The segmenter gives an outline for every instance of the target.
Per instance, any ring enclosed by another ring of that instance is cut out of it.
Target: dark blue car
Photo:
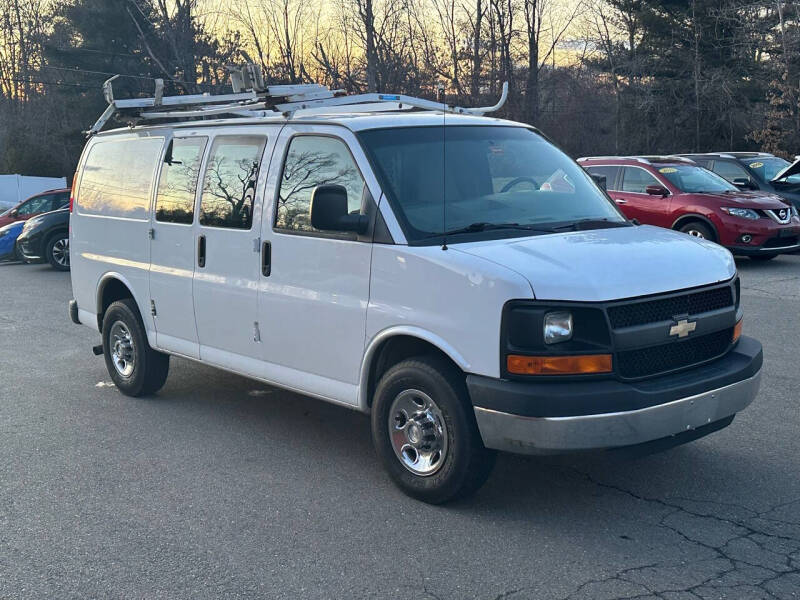
[[[16,241],[21,232],[24,225],[24,220],[7,225],[0,228],[0,260],[19,260],[19,255],[16,249]]]

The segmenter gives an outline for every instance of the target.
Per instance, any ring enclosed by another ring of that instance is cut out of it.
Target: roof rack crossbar
[[[217,95],[203,94],[172,96],[163,96],[164,82],[160,79],[156,80],[154,97],[148,98],[114,99],[112,83],[118,76],[111,77],[103,85],[103,91],[108,107],[87,133],[89,137],[99,132],[111,118],[120,113],[130,113],[132,122],[139,120],[202,118],[207,116],[228,114],[238,117],[264,118],[272,116],[290,118],[296,113],[309,114],[331,108],[333,112],[341,112],[341,107],[350,106],[360,112],[379,112],[389,110],[383,106],[395,107],[400,110],[410,108],[459,114],[480,115],[499,110],[506,102],[508,95],[508,83],[503,84],[501,97],[495,105],[482,107],[462,107],[400,94],[371,93],[346,96],[343,90],[332,90],[321,84],[298,84],[263,86],[263,80],[255,71],[255,65],[249,63],[240,67],[229,67],[234,93]],[[176,110],[150,110],[170,107]]]
[[[604,155],[602,156],[591,156],[581,157],[577,159],[577,162],[582,162],[590,160],[633,160],[639,162],[643,164],[651,164],[647,158],[639,156],[630,156],[620,155],[616,156],[610,155]]]

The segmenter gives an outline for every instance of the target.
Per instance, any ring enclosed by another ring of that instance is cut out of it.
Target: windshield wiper
[[[628,226],[628,223],[624,221],[611,221],[606,218],[597,219],[595,218],[588,218],[575,221],[564,225],[553,227],[553,231],[576,231],[598,229],[609,227],[621,227]]]
[[[465,233],[475,233],[493,230],[518,230],[531,231],[541,233],[553,233],[552,229],[543,229],[517,223],[501,223],[475,222],[465,227],[449,230],[444,233],[447,235]]]

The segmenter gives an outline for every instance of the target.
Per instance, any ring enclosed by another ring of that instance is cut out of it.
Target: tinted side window
[[[749,176],[744,169],[744,168],[737,164],[732,162],[722,161],[714,161],[713,171],[722,177],[731,182],[735,179],[740,178],[749,178]]]
[[[22,216],[35,214],[50,211],[51,209],[53,197],[52,195],[46,195],[33,198],[22,204],[18,210],[18,214]]]
[[[82,172],[79,192],[76,200],[80,213],[147,220],[148,215],[152,182],[160,157],[164,138],[143,138],[101,141],[94,144],[91,149]]]
[[[207,141],[207,137],[193,137],[191,138],[176,138],[171,141],[164,158],[160,176],[156,202],[156,221],[186,224],[191,224],[193,220],[194,206],[201,161]]]
[[[616,166],[590,166],[585,169],[591,174],[594,175],[604,176],[606,179],[606,185],[608,190],[616,190],[618,186],[615,185],[616,180],[620,167]]]
[[[52,198],[52,206],[51,210],[55,210],[66,207],[69,203],[69,193],[61,193],[59,194],[55,194]]]
[[[653,175],[641,168],[635,167],[624,167],[623,176],[622,191],[637,193],[646,193],[646,187],[649,185],[660,185]]]
[[[251,229],[255,190],[260,161],[266,141],[264,136],[222,136],[215,138],[205,172],[199,219],[201,225],[227,228],[244,229]]]
[[[317,185],[338,184],[346,188],[348,196],[348,211],[352,213],[360,211],[365,184],[351,154],[345,143],[335,138],[318,136],[298,136],[291,140],[281,179],[277,205],[276,228],[289,230],[314,231],[310,219],[310,206],[312,193]]]

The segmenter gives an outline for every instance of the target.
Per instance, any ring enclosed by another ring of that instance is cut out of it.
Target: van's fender
[[[457,366],[465,372],[469,372],[470,365],[464,357],[454,347],[439,336],[429,331],[419,327],[403,325],[389,327],[380,331],[369,341],[362,361],[360,375],[360,383],[358,391],[358,410],[369,413],[369,400],[368,396],[370,371],[373,362],[377,357],[377,351],[386,340],[392,337],[399,336],[415,337],[431,344],[448,356]]]
[[[140,312],[150,346],[156,348],[156,336],[154,327],[152,325],[152,318],[148,319],[149,313],[144,309],[147,305],[137,294],[135,288],[125,276],[118,272],[114,271],[110,271],[103,274],[100,278],[96,287],[95,297],[96,299],[96,310],[95,315],[98,320],[98,331],[103,326],[99,322],[99,318],[102,308],[102,298],[103,290],[110,280],[117,280],[125,286],[130,292]]]

